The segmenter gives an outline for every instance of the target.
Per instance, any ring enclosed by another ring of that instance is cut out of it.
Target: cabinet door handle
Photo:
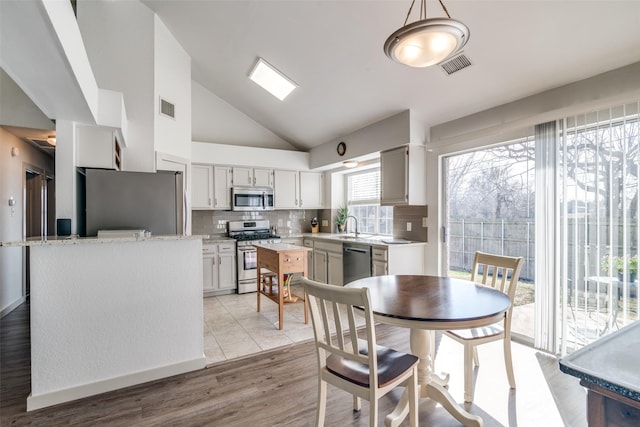
[[[217,198],[215,198],[214,201],[214,206],[217,206]]]
[[[221,262],[222,258],[220,257],[218,257],[218,264],[221,265]]]

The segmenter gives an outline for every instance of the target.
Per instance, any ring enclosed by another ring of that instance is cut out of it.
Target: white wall
[[[185,158],[191,158],[191,104],[191,58],[177,41],[160,19],[156,15],[154,30],[155,39],[154,44],[154,94],[154,134],[155,150],[165,153]],[[175,105],[175,119],[160,114],[160,97]]]
[[[5,125],[38,129],[48,129],[53,130],[55,127],[51,120],[44,114],[11,78],[4,70],[0,68],[0,125]]]
[[[252,147],[207,143],[194,141],[192,144],[192,163],[197,163],[227,165],[250,166],[272,168],[276,169],[305,171],[309,170],[309,153],[297,151]]]
[[[431,138],[427,145],[431,149],[439,153],[455,152],[476,146],[510,140],[531,135],[534,125],[581,113],[623,103],[640,98],[640,62],[589,78],[487,110],[431,127]]]
[[[23,240],[23,211],[24,202],[23,197],[25,164],[49,172],[53,172],[53,159],[4,129],[0,127],[0,241],[5,242]],[[4,314],[22,299],[23,276],[22,271],[22,247],[0,247],[0,313]],[[19,156],[12,157],[11,150],[14,146],[19,150]],[[14,208],[7,205],[10,197],[14,198],[15,204]]]
[[[310,165],[312,169],[324,167],[338,167],[342,161],[359,158],[402,145],[411,143],[416,144],[425,144],[426,134],[422,125],[413,117],[411,110],[406,110],[355,131],[336,140],[325,143],[311,149]],[[344,156],[339,156],[336,149],[337,144],[343,140],[348,147]]]
[[[123,153],[123,170],[153,172],[155,163],[154,148],[154,116],[155,110],[154,71],[155,14],[143,4],[137,1],[112,1],[97,0],[86,2],[78,2],[78,22],[84,43],[99,88],[123,92],[128,120],[128,130],[127,145]]]
[[[192,140],[196,141],[234,145],[239,145],[288,150],[297,150],[292,145],[241,112],[195,81],[192,84]]]

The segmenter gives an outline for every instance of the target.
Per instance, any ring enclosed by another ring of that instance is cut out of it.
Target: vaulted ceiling
[[[402,25],[410,5],[410,0],[376,1],[277,1],[143,0],[157,14],[191,56],[193,79],[245,114],[299,149],[304,150],[335,139],[405,109],[410,109],[429,127],[640,61],[640,1],[528,0],[447,0],[445,5],[452,17],[465,23],[472,33],[464,52],[473,65],[449,76],[438,66],[416,69],[394,63],[383,54],[382,46],[387,37]],[[283,103],[246,78],[258,57],[262,57],[300,85]],[[445,14],[436,0],[427,0],[427,17],[441,17]],[[417,19],[417,4],[409,22]]]

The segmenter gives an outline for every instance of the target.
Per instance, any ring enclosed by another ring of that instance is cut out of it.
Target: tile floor
[[[247,293],[204,298],[204,341],[207,364],[240,357],[294,343],[312,339],[313,335],[310,317],[308,325],[304,323],[304,305],[299,303],[285,305],[284,320],[285,327],[283,331],[278,330],[278,316],[277,305],[265,297],[261,297],[261,313],[256,312],[256,293]],[[301,287],[292,285],[294,293],[301,293]]]

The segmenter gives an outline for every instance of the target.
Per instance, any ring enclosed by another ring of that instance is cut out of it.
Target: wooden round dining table
[[[456,403],[446,388],[448,377],[439,377],[433,373],[433,366],[435,331],[463,329],[486,326],[503,320],[510,306],[510,301],[507,295],[495,289],[464,280],[447,277],[420,275],[389,275],[365,278],[350,282],[346,287],[369,288],[372,309],[375,320],[381,323],[410,328],[410,345],[412,353],[419,357],[418,374],[420,397],[429,398],[438,402],[459,421],[466,426],[478,427],[483,425],[482,418],[469,413]],[[408,413],[408,397],[406,389],[394,411],[385,418],[385,424],[389,427],[398,426]]]

